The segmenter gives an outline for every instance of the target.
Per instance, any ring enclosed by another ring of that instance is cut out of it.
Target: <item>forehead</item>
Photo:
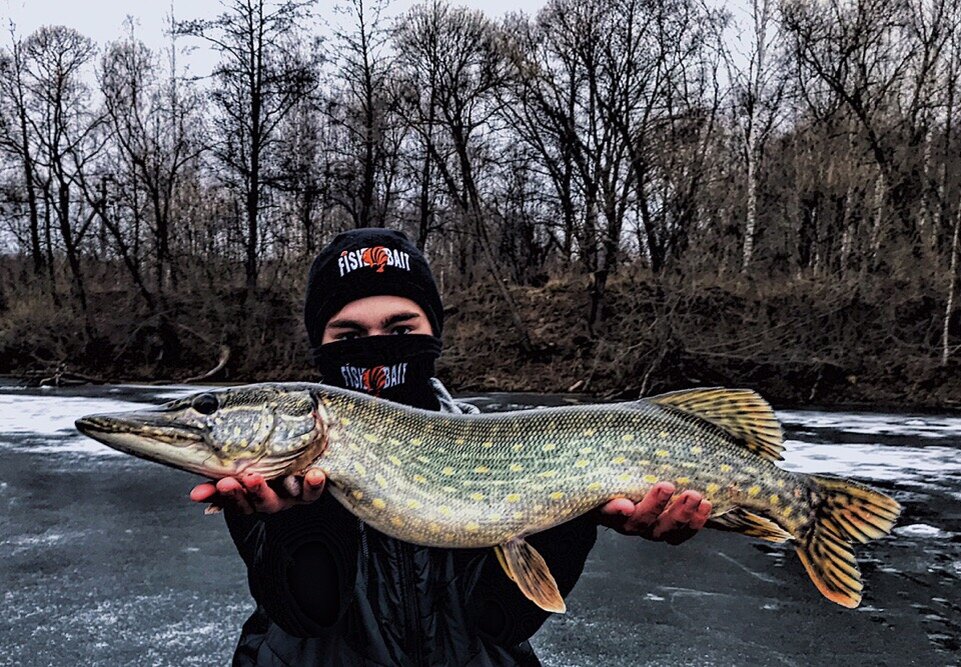
[[[356,300],[347,304],[331,317],[329,322],[347,319],[371,327],[379,325],[384,321],[396,315],[414,313],[426,319],[426,312],[413,300],[403,297],[391,295],[377,295]]]

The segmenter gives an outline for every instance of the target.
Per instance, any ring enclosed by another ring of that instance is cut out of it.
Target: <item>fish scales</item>
[[[628,403],[576,406],[480,415],[455,415],[419,410],[326,385],[290,384],[251,385],[205,392],[151,409],[111,415],[93,415],[77,420],[78,430],[120,451],[213,478],[258,473],[269,479],[319,468],[326,472],[330,492],[354,514],[383,532],[409,542],[438,547],[493,547],[505,573],[529,599],[548,611],[563,612],[566,607],[545,561],[523,538],[590,511],[616,497],[639,501],[657,481],[670,481],[680,490],[699,490],[713,505],[708,526],[778,543],[791,540],[810,578],[825,597],[848,608],[860,604],[862,584],[852,546],[890,534],[901,510],[899,503],[879,492],[849,480],[792,473],[775,466],[784,446],[780,426],[770,406],[751,390],[704,388],[675,392]]]
[[[513,536],[539,532],[591,510],[615,496],[639,500],[657,481],[671,481],[679,490],[690,489],[701,492],[713,503],[712,515],[720,515],[736,505],[760,509],[770,508],[770,498],[777,495],[779,508],[792,507],[794,517],[803,517],[800,500],[808,492],[803,479],[756,457],[720,429],[675,410],[654,404],[579,406],[461,417],[412,410],[398,416],[393,405],[368,401],[353,410],[347,424],[334,423],[329,436],[337,446],[331,446],[316,463],[328,474],[338,498],[362,519],[386,533],[405,540],[438,547],[479,547],[495,545]],[[344,409],[332,402],[333,413]]]

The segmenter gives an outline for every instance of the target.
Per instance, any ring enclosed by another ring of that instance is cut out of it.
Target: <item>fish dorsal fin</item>
[[[550,612],[565,613],[566,606],[548,566],[541,555],[522,538],[516,538],[494,547],[499,562],[510,579],[516,583],[523,594],[541,608]]]
[[[736,438],[751,451],[763,458],[774,461],[783,460],[783,436],[780,424],[769,404],[755,392],[747,389],[699,388],[668,393],[648,398],[650,402],[672,407],[710,422]]]
[[[711,519],[707,522],[706,527],[722,530],[736,532],[753,537],[776,543],[782,543],[793,538],[793,536],[776,523],[768,519],[747,511],[742,508],[735,508],[727,512]]]

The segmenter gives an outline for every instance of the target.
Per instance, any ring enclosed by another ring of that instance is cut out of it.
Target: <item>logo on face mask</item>
[[[387,265],[410,271],[410,258],[409,253],[382,246],[373,246],[347,251],[343,251],[338,259],[338,266],[341,277],[355,270],[365,267],[373,268],[375,272],[382,273]]]
[[[381,391],[401,384],[405,381],[407,369],[407,361],[389,366],[377,366],[370,368],[359,368],[347,365],[340,368],[347,388],[363,391],[375,396],[380,395]]]

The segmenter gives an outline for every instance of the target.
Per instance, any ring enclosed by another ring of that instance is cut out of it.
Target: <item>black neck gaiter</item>
[[[434,374],[434,363],[441,351],[441,340],[433,336],[420,334],[403,334],[360,337],[312,347],[313,359],[326,384],[362,392],[417,408],[436,410],[440,407],[430,382]]]

